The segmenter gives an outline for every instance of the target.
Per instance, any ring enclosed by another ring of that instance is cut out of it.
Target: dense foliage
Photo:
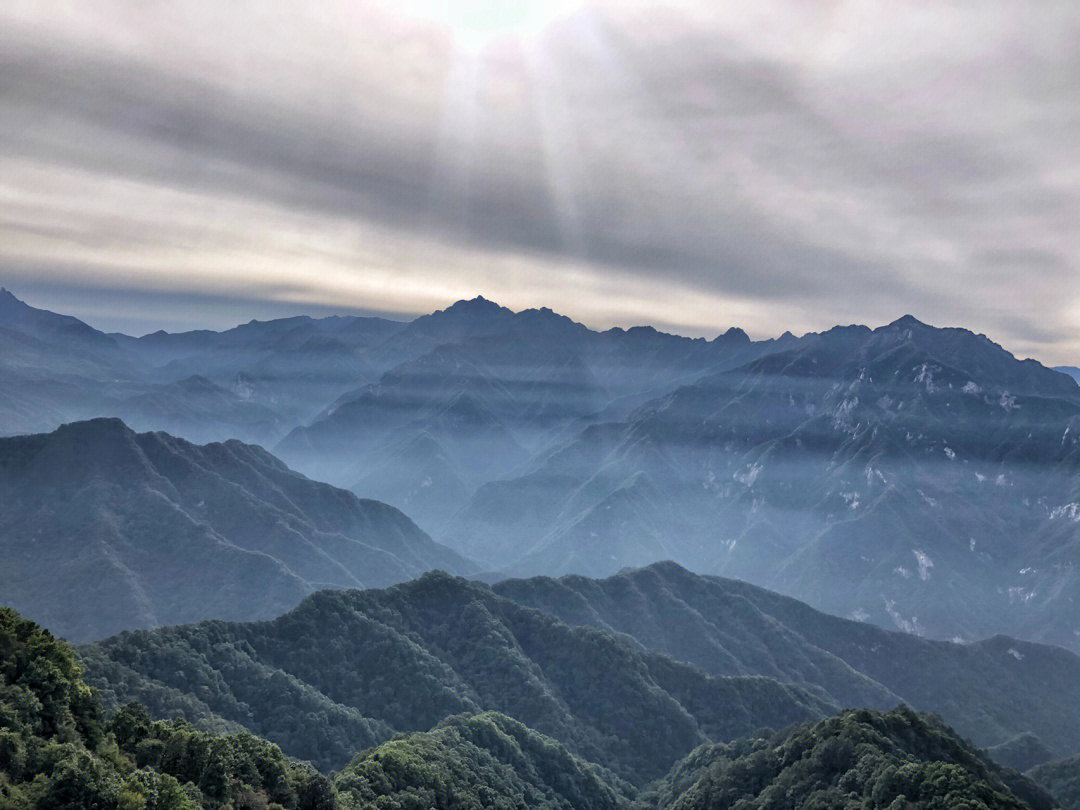
[[[247,733],[215,737],[198,731],[182,721],[156,722],[137,704],[126,707],[105,723],[96,693],[81,679],[82,669],[71,647],[9,608],[0,608],[0,809],[15,810],[26,808],[84,808],[96,810],[194,810],[278,808],[282,810],[329,810],[335,800],[331,784],[311,768],[287,759],[276,746]]]
[[[382,810],[516,810],[524,807],[537,810],[616,810],[625,805],[628,788],[596,767],[569,754],[563,746],[496,712],[477,715],[450,717],[430,732],[416,733],[392,740],[359,756],[336,776],[335,783],[345,807],[370,807]]]
[[[1054,802],[1029,780],[990,761],[937,720],[902,708],[886,714],[861,709],[778,733],[763,731],[728,744],[703,744],[691,752],[664,777],[635,796],[635,788],[606,769],[571,753],[564,745],[499,712],[450,715],[428,731],[400,735],[359,753],[331,779],[285,756],[277,746],[246,732],[213,736],[182,720],[154,720],[138,702],[123,706],[106,721],[97,695],[82,679],[82,669],[72,648],[7,607],[0,609],[0,810],[83,808],[87,810],[505,810],[691,810],[721,808],[883,808],[1050,810]],[[1075,807],[1075,762],[1043,766],[1043,777],[1069,807]],[[638,719],[646,746],[658,727]]]
[[[837,810],[841,808],[895,810],[1050,810],[1055,802],[1030,780],[990,763],[938,721],[901,707],[886,714],[860,709],[782,733],[703,748],[695,752],[638,803],[641,810],[751,810],[767,808]]]
[[[125,634],[85,649],[92,680],[107,694],[111,706],[135,697],[167,716],[182,714],[199,723],[235,722],[281,745],[286,752],[326,769],[342,767],[354,752],[401,732],[428,730],[452,714],[499,711],[565,744],[570,750],[638,784],[662,774],[671,763],[709,738],[728,739],[764,726],[778,727],[824,716],[839,708],[819,692],[760,677],[711,677],[690,666],[644,652],[624,638],[590,628],[572,628],[554,618],[499,597],[487,587],[443,574],[429,574],[415,581],[384,590],[321,592],[273,622],[244,624],[209,623]]]
[[[902,702],[940,715],[979,745],[997,745],[1033,729],[1053,752],[1080,749],[1080,661],[1065,651],[1001,638],[970,645],[933,642],[821,614],[793,600],[736,582],[694,575],[668,563],[599,581],[577,578],[507,582],[493,588],[435,574],[384,591],[322,592],[274,622],[249,624],[210,623],[126,634],[85,649],[91,679],[112,707],[138,698],[158,717],[185,716],[206,730],[225,731],[245,727],[325,769],[341,767],[354,753],[402,732],[427,730],[451,714],[499,711],[562,742],[576,753],[640,784],[705,740],[729,740],[763,726],[778,728],[828,715],[842,706],[884,709]],[[1002,748],[1002,761],[1026,768],[1035,763],[1029,756],[1009,759]],[[554,619],[551,612],[581,626],[575,628]]]

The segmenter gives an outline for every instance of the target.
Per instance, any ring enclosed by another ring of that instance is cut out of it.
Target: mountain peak
[[[4,309],[17,307],[21,309],[30,309],[29,305],[20,299],[5,287],[0,287],[0,308]]]
[[[32,462],[32,470],[28,475],[29,480],[44,482],[55,485],[59,482],[87,481],[97,478],[103,478],[128,485],[147,482],[157,476],[137,443],[137,434],[117,417],[100,417],[87,420],[63,424],[52,433],[42,435],[44,442]]]
[[[504,308],[498,304],[485,298],[481,295],[478,295],[472,299],[462,299],[457,301],[445,310],[448,311],[476,313],[501,312]]]
[[[19,298],[6,288],[0,288],[0,315],[5,321],[4,326],[34,338],[51,342],[58,340],[90,342],[100,348],[116,349],[116,344],[113,339],[91,327],[77,318],[34,307]]]
[[[96,417],[84,420],[65,423],[58,427],[55,432],[58,436],[75,437],[135,434],[119,417]]]
[[[737,343],[741,344],[751,342],[749,337],[743,329],[733,326],[728,329],[714,338],[714,342],[731,343]]]
[[[910,314],[906,314],[887,325],[890,328],[927,328],[927,324],[919,320]]]

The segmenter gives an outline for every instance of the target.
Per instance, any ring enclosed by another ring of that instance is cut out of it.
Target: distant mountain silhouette
[[[712,341],[668,335],[646,327],[595,332],[546,308],[515,313],[480,297],[413,321],[374,352],[381,357],[408,357],[373,382],[343,395],[308,426],[295,428],[274,450],[303,471],[389,500],[438,533],[465,505],[466,499],[423,484],[430,479],[452,480],[451,489],[471,494],[484,485],[513,475],[538,455],[572,438],[586,426],[616,418],[708,370],[731,367],[760,355],[771,343],[753,344],[742,331],[732,330]],[[429,462],[411,453],[419,441],[430,447]],[[376,481],[369,471],[379,469]]]
[[[142,429],[163,429],[197,441],[236,439],[269,443],[283,436],[291,426],[314,415],[338,395],[380,372],[365,356],[365,351],[404,326],[384,319],[338,316],[320,319],[301,317],[249,323],[219,333],[206,330],[174,334],[159,331],[139,338],[118,334],[107,335],[74,318],[31,307],[6,290],[0,289],[0,432],[7,435],[50,430],[67,421],[114,415]]]
[[[381,586],[410,578],[433,567],[467,573],[471,563],[433,541],[396,509],[302,477],[260,448],[235,441],[199,446],[163,433],[137,434],[116,419],[100,419],[64,425],[52,433],[0,439],[0,601],[31,615],[57,633],[80,642],[123,630],[209,618],[258,619],[281,614],[317,587]]]
[[[962,330],[938,330],[907,318],[876,330],[849,326],[802,338],[787,349],[770,352],[735,369],[707,374],[609,424],[589,426],[567,441],[535,456],[518,474],[484,484],[442,537],[493,566],[517,572],[605,574],[668,557],[694,569],[747,579],[799,597],[824,610],[940,637],[975,639],[1001,631],[1075,647],[1080,626],[1080,582],[1072,561],[1080,550],[1080,493],[1077,489],[1080,388],[1066,376],[1029,361],[1019,361],[985,338]]]

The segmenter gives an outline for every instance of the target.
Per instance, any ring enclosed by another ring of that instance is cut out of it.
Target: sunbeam
[[[585,5],[582,0],[451,0],[406,0],[396,6],[399,13],[435,25],[448,31],[459,48],[476,56],[497,42],[508,39],[527,40],[540,36],[549,25],[572,14]]]

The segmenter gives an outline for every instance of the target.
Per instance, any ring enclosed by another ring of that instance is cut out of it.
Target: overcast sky
[[[0,11],[0,282],[37,305],[61,308],[100,326],[135,331],[233,323],[270,314],[341,311],[418,314],[479,293],[515,309],[546,305],[595,327],[649,323],[686,333],[711,335],[737,324],[756,337],[856,322],[877,325],[909,312],[928,322],[983,331],[1013,351],[1052,363],[1080,364],[1080,2],[1039,0],[668,3],[562,0],[531,3],[418,0],[325,3],[170,0],[6,1]]]

